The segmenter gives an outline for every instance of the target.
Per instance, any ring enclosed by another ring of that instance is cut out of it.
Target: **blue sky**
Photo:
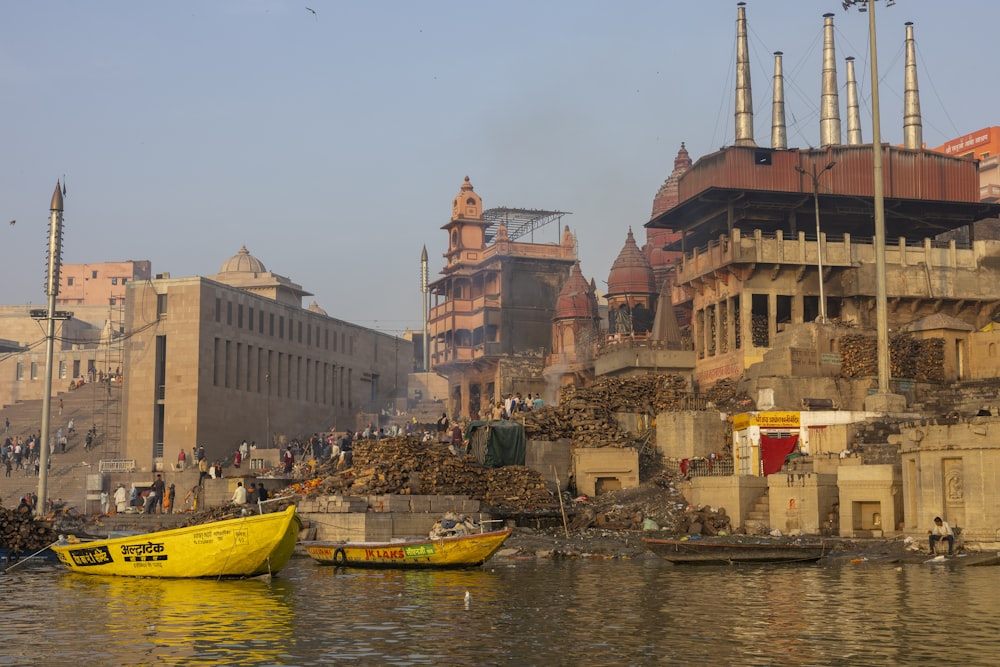
[[[0,174],[0,215],[19,222],[0,225],[0,304],[42,303],[48,204],[57,178],[66,177],[64,262],[81,263],[142,259],[175,276],[212,274],[244,244],[270,269],[301,283],[332,316],[391,332],[420,326],[419,259],[422,245],[428,247],[432,280],[442,266],[451,200],[467,174],[487,207],[506,206],[569,211],[564,221],[577,234],[582,270],[601,287],[631,225],[641,245],[652,202],[683,140],[694,159],[732,143],[736,2],[712,0],[629,2],[354,2],[251,0],[144,2],[8,2],[0,3],[0,88],[3,99]],[[990,83],[990,61],[1000,9],[995,0],[899,0],[893,7],[877,4],[882,140],[901,144],[904,22],[915,22],[925,143],[928,147],[999,122],[998,89]],[[747,2],[757,142],[769,144],[772,51],[783,50],[789,146],[817,145],[823,13],[835,13],[838,83],[844,87],[843,57],[855,55],[862,90],[863,140],[870,141],[868,15],[842,9],[840,1],[752,0]],[[535,240],[556,242],[559,231],[550,225]]]

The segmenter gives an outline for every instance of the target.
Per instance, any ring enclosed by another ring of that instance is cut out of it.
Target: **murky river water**
[[[0,577],[0,665],[641,665],[999,665],[1000,657],[1000,568],[848,563],[759,567],[673,566],[658,560],[612,561],[494,561],[485,568],[468,571],[420,572],[346,570],[315,566],[309,559],[298,558],[274,581],[181,581],[104,578],[70,574],[54,566],[24,568]]]

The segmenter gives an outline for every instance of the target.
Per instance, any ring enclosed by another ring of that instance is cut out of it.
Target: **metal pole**
[[[889,394],[890,367],[888,329],[886,261],[885,254],[885,220],[882,166],[882,154],[880,132],[879,85],[877,61],[875,1],[868,1],[871,60],[873,147],[873,184],[875,233],[874,244],[876,276],[876,312],[878,371],[878,393]]]
[[[812,173],[806,172],[801,166],[796,166],[796,170],[812,179],[814,199],[816,229],[817,241],[817,257],[819,288],[819,316],[818,321],[821,323],[827,323],[827,315],[825,294],[824,287],[824,274],[820,217],[820,213],[818,196],[819,184],[819,177],[834,166],[836,162],[829,162],[822,170],[817,172],[816,164],[813,164]]]
[[[59,293],[63,200],[58,181],[50,205],[50,217],[46,290],[48,297],[46,341],[46,361],[43,385],[41,440],[39,444],[39,474],[36,510],[36,516],[44,516],[47,502],[47,477],[49,457],[50,422],[55,328],[55,312],[56,298]]]
[[[818,284],[819,282],[819,308],[820,312],[819,319],[820,323],[827,323],[826,305],[824,289],[823,260],[822,262],[822,243],[820,223],[820,213],[818,195],[818,176],[815,163],[813,166],[813,182],[817,246]]]
[[[428,253],[424,245],[421,256],[421,284],[422,296],[423,338],[423,371],[427,373],[430,369],[429,351],[430,347],[429,342],[429,301],[428,278]]]

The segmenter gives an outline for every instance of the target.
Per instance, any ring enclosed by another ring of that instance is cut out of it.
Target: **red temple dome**
[[[595,319],[599,318],[596,299],[592,292],[591,287],[583,275],[578,260],[572,268],[570,275],[558,295],[555,312],[555,319]]]
[[[626,242],[612,266],[607,283],[608,287],[607,295],[627,294],[657,294],[658,290],[651,265],[636,244],[633,233],[630,227]]]

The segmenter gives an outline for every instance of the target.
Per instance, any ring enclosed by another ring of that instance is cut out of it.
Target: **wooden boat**
[[[676,564],[782,563],[815,561],[823,557],[828,551],[824,544],[769,540],[747,541],[702,539],[696,540],[644,538],[643,541],[648,549],[662,558]]]
[[[71,538],[62,540],[51,547],[61,562],[75,572],[87,574],[167,578],[230,577],[249,577],[277,573],[286,565],[293,552],[301,524],[293,505],[282,512],[254,515],[132,536],[82,542]]]
[[[511,533],[510,528],[497,531],[440,538],[415,538],[411,540],[383,542],[354,542],[314,541],[302,543],[310,556],[318,563],[325,565],[377,568],[460,568],[480,565],[490,558],[501,546]]]

